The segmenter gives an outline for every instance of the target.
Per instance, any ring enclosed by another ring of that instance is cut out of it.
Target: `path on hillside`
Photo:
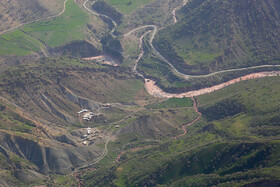
[[[185,132],[181,134],[176,136],[175,139],[179,138],[179,137],[183,136],[187,133],[186,128],[186,127],[191,125],[193,124],[200,119],[202,115],[198,110],[196,102],[194,98],[195,97],[191,97],[191,98],[193,102],[193,107],[195,111],[199,116],[194,120],[192,122],[182,126],[182,130]]]
[[[172,14],[174,22],[175,25],[177,23],[176,12],[178,10],[184,6],[185,6],[188,1],[189,0],[183,0],[183,4],[179,6],[174,9],[173,8]]]
[[[139,48],[141,52],[140,53],[138,57],[135,62],[135,64],[133,68],[133,71],[140,76],[144,78],[144,76],[140,73],[137,71],[137,67],[139,60],[143,57],[144,53],[143,47],[142,43],[143,45],[143,39],[146,35],[150,33],[152,31],[148,31],[142,35],[139,40]]]
[[[107,18],[108,19],[112,22],[114,26],[112,30],[111,29],[110,33],[113,38],[117,37],[114,35],[114,32],[116,28],[118,25],[112,18],[104,14],[100,14],[94,11],[93,11],[86,6],[86,4],[87,4],[89,0],[86,0],[83,4],[83,6],[87,11],[96,16],[101,17],[102,17],[102,16]],[[95,0],[94,4],[96,2]]]
[[[102,155],[91,162],[88,163],[75,169],[75,171],[73,173],[79,170],[85,169],[90,167],[95,164],[101,161],[108,153],[108,145],[110,141],[115,137],[113,136],[109,136],[109,137],[105,144],[104,151]]]
[[[64,13],[64,12],[66,8],[66,2],[69,0],[65,0],[64,3],[63,9],[59,14],[50,16],[44,18],[40,18],[35,20],[24,23],[22,23],[16,26],[1,32],[0,31],[0,35],[11,31],[27,24],[33,23],[34,22],[41,21],[57,17]]]

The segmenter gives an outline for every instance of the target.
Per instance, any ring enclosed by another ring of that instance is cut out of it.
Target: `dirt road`
[[[194,98],[192,96],[191,98],[193,102],[193,107],[195,110],[195,111],[199,116],[193,121],[192,122],[182,126],[182,130],[185,132],[181,134],[176,136],[175,139],[180,138],[178,137],[184,136],[187,132],[186,127],[191,125],[193,124],[200,119],[202,115],[198,110],[196,102]]]
[[[112,18],[106,15],[97,13],[98,12],[95,12],[88,8],[86,5],[87,4],[89,0],[86,0],[83,4],[83,6],[86,10],[92,14],[97,16],[100,17],[102,16],[107,18],[108,19],[112,22],[114,26],[110,33],[113,38],[117,37],[116,36],[115,37],[114,32],[116,28],[118,25]]]
[[[183,4],[179,6],[174,9],[173,8],[172,14],[174,22],[175,25],[177,23],[176,12],[178,10],[184,6],[185,6],[188,1],[189,0],[183,0]]]

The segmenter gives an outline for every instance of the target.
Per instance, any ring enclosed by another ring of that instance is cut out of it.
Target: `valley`
[[[265,39],[275,38],[275,47],[269,56],[263,56],[263,52],[257,50],[259,59],[265,59],[265,62],[248,62],[250,51],[242,47],[239,38],[234,38],[229,49],[224,48],[229,41],[213,42],[225,50],[221,61],[217,51],[206,52],[201,50],[208,50],[199,37],[193,34],[194,40],[192,44],[182,30],[186,23],[194,29],[193,20],[205,21],[201,14],[211,3],[207,0],[200,1],[188,0],[153,0],[141,1],[135,0],[124,2],[116,0],[89,0],[83,1],[65,0],[57,14],[29,20],[0,33],[0,94],[0,186],[26,186],[30,185],[61,186],[137,186],[234,185],[238,186],[265,181],[269,183],[279,182],[279,120],[280,66],[276,52],[278,37],[269,35]],[[186,50],[201,53],[189,56],[183,53],[185,47],[182,42],[189,45]],[[208,68],[203,62],[204,55],[213,60]],[[277,33],[278,24],[274,27],[268,24],[267,27]],[[219,0],[212,4],[219,10],[225,10],[217,5]],[[279,3],[270,0],[270,4],[277,8]],[[244,8],[249,4],[238,2]],[[257,42],[256,36],[247,35],[251,37]],[[183,64],[185,59],[190,60],[187,64]],[[232,61],[236,56],[238,64]],[[235,57],[231,56],[234,52],[238,53]],[[268,12],[268,17],[275,13]],[[274,8],[268,10],[273,12]]]

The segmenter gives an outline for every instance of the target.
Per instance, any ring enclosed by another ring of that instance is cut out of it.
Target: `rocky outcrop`
[[[33,170],[19,170],[15,171],[15,177],[21,181],[25,182],[26,183],[34,182],[44,178],[43,175]]]
[[[82,97],[75,94],[69,90],[67,89],[63,89],[63,93],[66,98],[72,102],[78,104],[81,108],[92,109],[90,110],[95,110],[101,107],[103,105],[99,102],[93,101],[89,99],[85,98]]]

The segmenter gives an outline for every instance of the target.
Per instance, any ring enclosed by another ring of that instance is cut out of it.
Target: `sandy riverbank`
[[[163,98],[170,98],[174,97],[179,98],[188,97],[192,97],[201,95],[213,92],[214,91],[218,90],[230,85],[237,83],[241,81],[259,78],[276,76],[280,76],[280,71],[273,71],[271,72],[264,72],[254,73],[234,79],[225,83],[220,84],[215,86],[210,87],[201,89],[199,90],[191,91],[179,94],[175,94],[167,93],[165,92],[156,85],[155,86],[155,81],[149,79],[145,79],[145,87],[149,94],[150,94],[156,97]]]

